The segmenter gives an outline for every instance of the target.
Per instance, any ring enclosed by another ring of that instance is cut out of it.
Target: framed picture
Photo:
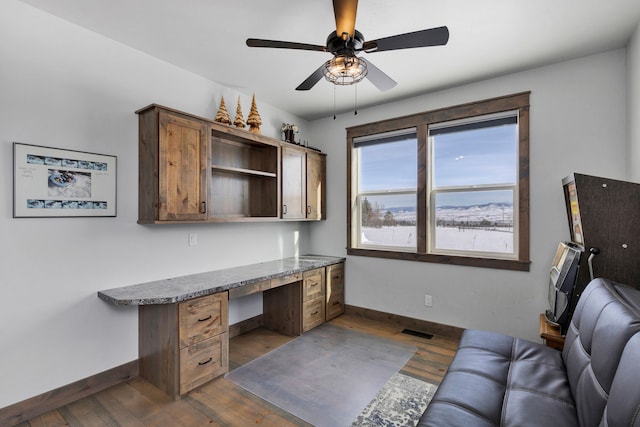
[[[13,217],[116,217],[116,170],[117,158],[113,156],[25,144],[13,142],[14,160],[14,192]]]

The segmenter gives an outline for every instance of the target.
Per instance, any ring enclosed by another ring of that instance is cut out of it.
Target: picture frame
[[[13,142],[14,162],[14,189],[13,218],[38,217],[115,217],[117,213],[117,178],[117,156],[107,155]]]

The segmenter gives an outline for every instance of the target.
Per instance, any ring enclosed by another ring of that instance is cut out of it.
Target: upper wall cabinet
[[[208,145],[208,127],[206,123],[182,114],[153,106],[137,112],[139,116],[139,222],[144,223],[159,221],[201,221],[207,219]]]
[[[282,219],[311,220],[324,219],[324,205],[325,155],[317,152],[214,122],[210,120],[153,104],[136,112],[139,118],[139,223],[275,221]]]
[[[321,153],[295,146],[283,145],[282,152],[282,219],[295,219],[320,220],[326,218],[325,202],[326,156]]]

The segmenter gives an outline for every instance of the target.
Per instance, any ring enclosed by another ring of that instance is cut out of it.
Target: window
[[[380,248],[389,247],[399,251],[404,250],[415,251],[417,247],[416,240],[416,209],[417,179],[416,175],[417,165],[417,139],[414,129],[409,131],[378,135],[373,138],[365,138],[353,142],[358,158],[358,166],[355,177],[357,184],[356,208],[358,213],[358,221],[357,246],[364,248]]]
[[[348,192],[351,203],[348,222],[348,254],[521,270],[529,270],[528,159],[529,92],[404,117],[347,129],[349,172]]]

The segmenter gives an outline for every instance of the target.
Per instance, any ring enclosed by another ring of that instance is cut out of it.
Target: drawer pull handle
[[[211,319],[212,317],[212,315],[210,315],[206,317],[201,319],[198,319],[199,322],[203,322]]]
[[[335,305],[339,305],[342,303],[339,301],[337,301],[333,303],[334,307]]]
[[[316,286],[320,284],[318,282],[314,282],[309,286],[313,286],[311,287]]]
[[[315,316],[315,315],[319,314],[319,311],[314,311],[316,312],[311,313],[311,316]]]
[[[208,359],[207,360],[203,362],[199,362],[198,365],[202,366],[207,364],[211,362],[213,360],[212,357],[208,357],[210,358]]]

